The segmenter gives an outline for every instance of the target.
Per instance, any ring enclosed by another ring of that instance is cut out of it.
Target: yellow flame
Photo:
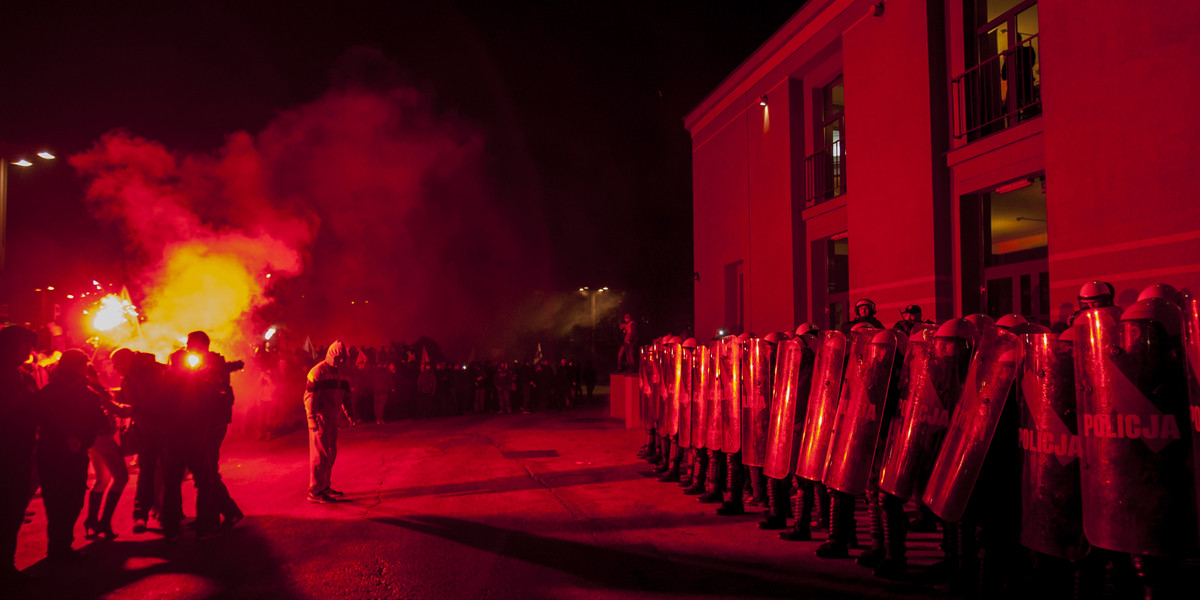
[[[92,326],[96,331],[105,332],[113,329],[127,322],[130,318],[137,319],[137,312],[135,308],[130,302],[110,293],[101,299],[92,320]]]
[[[186,358],[187,365],[191,368],[196,368],[200,363],[200,355],[193,353],[189,353]]]

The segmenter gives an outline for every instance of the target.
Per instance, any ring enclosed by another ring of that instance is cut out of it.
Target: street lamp
[[[587,287],[583,287],[578,290],[590,299],[591,319],[590,348],[590,355],[594,361],[596,356],[595,349],[596,315],[596,296],[609,290],[606,286],[594,291]]]
[[[22,156],[11,162],[4,155],[5,147],[0,147],[0,273],[5,272],[7,215],[7,196],[8,164],[25,168],[35,164]],[[42,150],[35,155],[44,160],[52,160],[56,158],[52,153]]]

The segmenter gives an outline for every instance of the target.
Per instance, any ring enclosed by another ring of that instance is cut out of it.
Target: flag
[[[310,355],[313,360],[317,359],[315,346],[314,346],[310,336],[306,336],[303,346],[303,349]]]
[[[540,341],[537,345],[537,346],[533,361],[535,364],[543,360],[543,353]]]

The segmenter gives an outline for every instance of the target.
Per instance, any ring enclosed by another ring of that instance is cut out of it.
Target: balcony
[[[963,73],[952,81],[952,92],[954,100],[954,137],[973,140],[1010,127],[1020,122],[1041,114],[1040,79],[1038,56],[1038,35],[1032,35],[1013,47],[987,59]]]
[[[844,140],[839,139],[830,144],[813,154],[805,158],[805,205],[810,206],[836,197],[846,193],[846,181],[845,177],[846,159],[843,148]]]

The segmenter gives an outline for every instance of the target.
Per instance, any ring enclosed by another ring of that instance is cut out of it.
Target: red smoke
[[[427,334],[454,352],[466,353],[475,344],[503,345],[509,339],[519,299],[543,284],[545,232],[527,217],[530,199],[496,191],[485,135],[462,119],[434,112],[425,96],[410,87],[394,86],[380,92],[354,85],[333,91],[310,104],[284,111],[259,134],[231,133],[224,147],[211,154],[184,155],[125,131],[109,132],[90,149],[70,161],[90,182],[87,196],[99,215],[119,222],[126,231],[148,323],[155,322],[154,308],[172,305],[195,290],[196,281],[178,282],[211,267],[199,260],[236,258],[241,274],[220,273],[219,278],[246,277],[245,305],[228,308],[242,313],[234,319],[248,341],[260,333],[249,329],[278,320],[297,342],[309,334],[318,345],[339,337],[351,344],[380,344],[387,340],[410,341]],[[164,318],[188,331],[217,325],[181,323],[203,310],[185,302]]]

